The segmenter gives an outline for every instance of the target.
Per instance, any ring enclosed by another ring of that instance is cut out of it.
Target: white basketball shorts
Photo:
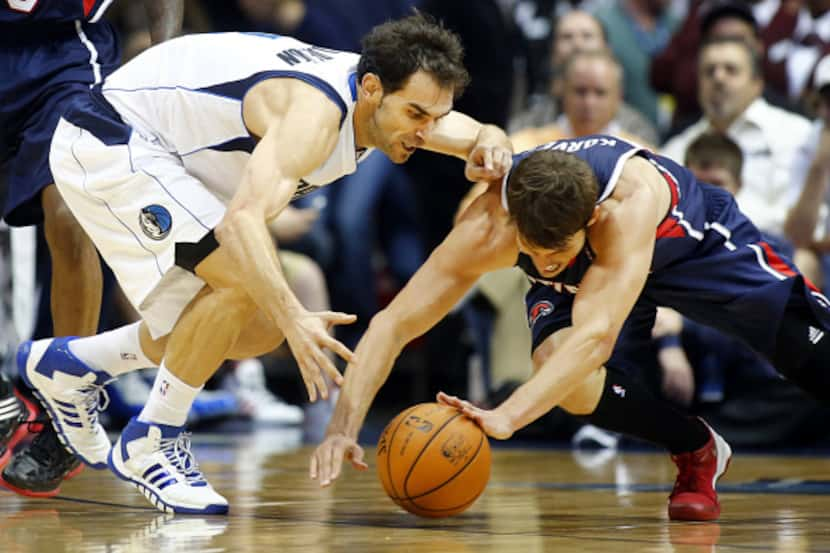
[[[188,174],[178,157],[133,131],[127,144],[107,145],[87,131],[61,118],[50,148],[50,166],[58,189],[76,218],[95,244],[101,255],[114,272],[124,292],[147,324],[154,339],[169,334],[185,307],[206,283],[192,273],[175,265],[175,243],[196,243],[218,224],[225,212],[225,205],[203,186],[199,180]]]

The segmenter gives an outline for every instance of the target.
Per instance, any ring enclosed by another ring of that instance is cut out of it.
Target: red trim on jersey
[[[762,241],[758,243],[762,248],[770,266],[777,271],[789,277],[797,276],[797,274],[772,248],[768,243]],[[801,275],[809,289],[816,292],[820,292],[819,288],[813,284],[806,276]]]
[[[90,14],[94,6],[95,6],[96,0],[83,0],[83,6],[84,18],[89,17]]]
[[[665,238],[670,238],[683,237],[687,235],[686,231],[682,226],[678,224],[678,219],[671,214],[673,209],[678,205],[679,199],[679,193],[676,183],[672,177],[661,169],[657,168],[659,173],[661,174],[669,186],[671,197],[671,203],[667,215],[657,228],[656,235],[656,239]]]

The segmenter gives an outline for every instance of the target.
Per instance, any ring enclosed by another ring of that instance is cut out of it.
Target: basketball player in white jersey
[[[286,339],[298,363],[311,400],[328,395],[324,375],[339,384],[343,379],[322,349],[327,347],[350,362],[353,353],[329,335],[330,326],[354,321],[349,314],[306,311],[286,285],[267,226],[294,198],[354,171],[375,147],[396,162],[404,162],[419,147],[467,159],[467,178],[498,178],[511,164],[509,141],[501,130],[452,111],[453,100],[467,83],[459,38],[419,15],[376,27],[365,39],[362,55],[322,49],[284,36],[238,33],[193,35],[153,47],[114,73],[88,98],[66,111],[52,142],[50,163],[61,194],[116,275],[124,291],[143,318],[141,322],[90,338],[59,338],[24,344],[17,355],[20,372],[42,399],[64,444],[92,467],[109,467],[121,478],[135,484],[159,510],[201,514],[227,512],[228,502],[207,483],[191,454],[183,424],[194,397],[224,359],[260,356]],[[97,418],[105,383],[126,371],[158,365],[158,375],[145,409],[126,427],[113,448]]]

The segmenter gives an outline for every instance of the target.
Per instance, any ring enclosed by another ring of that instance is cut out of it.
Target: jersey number
[[[5,0],[10,8],[15,11],[27,13],[31,13],[39,2],[39,0]]]

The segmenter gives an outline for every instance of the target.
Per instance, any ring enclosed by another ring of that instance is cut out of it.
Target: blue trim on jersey
[[[87,98],[81,98],[71,104],[64,114],[65,119],[76,126],[88,131],[106,145],[110,146],[128,144],[133,128],[126,124],[112,106],[100,93],[100,89],[95,88]]]
[[[350,74],[348,81],[349,81],[349,86],[353,101],[357,101],[357,85],[356,81],[357,77],[356,72]]]
[[[282,35],[272,33],[260,32],[250,31],[252,32],[240,32],[240,34],[253,36],[262,38],[271,39],[275,39],[282,38]]]
[[[232,81],[194,90],[198,92],[204,92],[234,99],[241,101],[248,90],[261,81],[272,78],[295,78],[313,86],[325,93],[341,110],[340,126],[342,126],[348,110],[344,101],[337,92],[329,83],[318,77],[308,74],[294,71],[282,70],[273,70],[258,73],[237,81]]]
[[[251,154],[256,146],[256,142],[251,136],[243,136],[231,139],[221,143],[202,147],[196,149],[185,153],[181,153],[180,156],[184,157],[206,150],[212,150],[226,152],[230,152],[239,151]]]

